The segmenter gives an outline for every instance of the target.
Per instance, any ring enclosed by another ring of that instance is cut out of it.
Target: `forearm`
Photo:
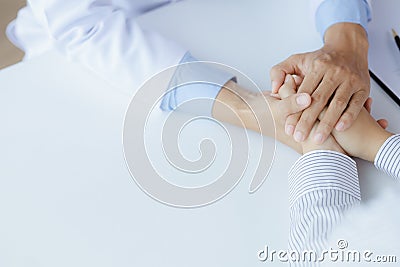
[[[334,130],[333,135],[337,141],[349,155],[363,159],[368,161],[373,162],[379,150],[387,139],[394,134],[387,131],[381,127],[369,113],[364,107],[360,113],[356,120],[351,127],[346,130],[341,132]]]
[[[255,131],[267,136],[273,137],[275,136],[274,127],[274,122],[266,99],[262,99],[264,95],[251,92],[243,88],[233,81],[228,81],[220,91],[214,103],[212,114],[218,120],[251,130]]]
[[[302,153],[302,145],[294,141],[295,140],[284,133],[286,117],[290,115],[303,110],[309,106],[311,102],[311,97],[307,94],[295,94],[295,85],[294,80],[284,84],[281,89],[293,92],[290,96],[280,99],[274,97],[269,94],[272,93],[267,91],[259,92],[252,92],[243,88],[232,81],[227,82],[216,97],[213,108],[213,117],[220,121],[226,122],[251,130],[261,133],[263,135],[275,138],[280,142],[294,149],[299,153]]]

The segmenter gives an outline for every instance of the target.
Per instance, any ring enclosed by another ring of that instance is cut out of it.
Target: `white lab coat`
[[[7,32],[9,39],[26,53],[25,59],[38,55],[51,48],[56,48],[70,58],[84,65],[109,82],[121,88],[138,88],[143,81],[165,68],[178,63],[187,51],[186,49],[156,33],[143,30],[135,21],[138,16],[153,9],[172,2],[163,0],[34,0],[28,0],[26,7],[20,10],[16,20],[9,25]]]
[[[123,88],[138,88],[146,79],[167,67],[177,64],[188,50],[154,32],[145,31],[136,23],[136,19],[139,15],[174,1],[158,0],[27,0],[27,6],[20,11],[16,20],[9,25],[7,32],[9,39],[26,53],[25,58],[30,58],[40,54],[51,48],[56,48],[70,58],[86,66],[94,72],[114,85]],[[311,0],[312,11],[313,15],[316,9],[323,0]]]

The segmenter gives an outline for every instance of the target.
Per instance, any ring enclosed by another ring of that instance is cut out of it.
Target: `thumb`
[[[288,58],[280,63],[272,67],[270,71],[271,85],[272,89],[272,93],[277,93],[280,87],[284,82],[287,73],[288,74],[299,74],[294,70],[298,69],[296,67],[298,59],[298,55],[293,55]]]
[[[285,117],[286,117],[292,114],[302,111],[311,105],[311,97],[309,94],[305,93],[298,93],[300,94],[295,94],[288,97],[279,101],[279,107],[280,109],[283,113]]]
[[[292,75],[288,74],[287,74],[285,78],[285,81],[283,85],[279,88],[278,92],[281,99],[287,98],[287,97],[291,95],[296,94],[296,84],[294,79]]]

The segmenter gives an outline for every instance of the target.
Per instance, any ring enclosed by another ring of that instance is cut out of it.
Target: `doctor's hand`
[[[335,151],[343,154],[347,154],[346,153],[339,143],[335,139],[331,134],[330,134],[325,141],[321,144],[317,144],[312,141],[310,137],[306,139],[300,143],[295,142],[290,135],[290,139],[296,144],[300,145],[300,148],[293,146],[291,142],[287,142],[287,144],[302,154],[304,154],[316,150],[324,150]],[[291,97],[296,93],[298,85],[298,80],[295,79],[298,78],[288,74],[285,78],[285,83],[280,87],[279,92],[279,98],[284,99]],[[318,120],[313,126],[311,133],[313,133],[317,129],[320,122]],[[288,137],[289,136],[282,133],[281,134]],[[286,124],[285,128],[288,126]]]
[[[350,127],[358,115],[369,95],[370,87],[370,81],[368,69],[368,42],[366,33],[363,27],[357,24],[349,23],[337,23],[327,29],[324,38],[324,46],[317,51],[301,54],[292,55],[287,59],[273,67],[270,72],[273,93],[277,93],[285,78],[286,74],[294,74],[300,76],[303,80],[298,90],[299,93],[308,92],[312,97],[312,103],[308,109],[288,117],[286,123],[286,134],[293,135],[296,142],[302,142],[308,137],[321,111],[327,106],[326,114],[311,134],[311,138],[318,144],[323,144],[334,128],[339,131],[343,131]]]

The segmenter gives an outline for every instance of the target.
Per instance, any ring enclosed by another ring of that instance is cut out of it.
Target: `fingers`
[[[337,91],[332,100],[329,104],[327,109],[313,137],[315,142],[318,144],[322,144],[330,134],[336,125],[339,119],[343,113],[347,106],[347,104],[350,100],[351,96],[349,91],[343,90],[346,86],[340,86]]]
[[[293,79],[294,78],[296,86],[296,88],[300,86],[303,80],[303,78],[297,75],[292,75]]]
[[[335,129],[339,131],[343,131],[350,127],[355,120],[358,116],[362,108],[368,97],[368,93],[365,91],[360,91],[356,92],[351,98],[347,108],[343,115],[341,117],[339,121],[336,125]]]
[[[312,107],[316,108],[318,113],[312,114],[308,108],[308,112],[304,117],[304,112],[299,114],[294,114],[288,117],[285,124],[285,133],[289,135],[293,135],[295,140],[298,142],[302,142],[308,135],[319,113],[322,109],[322,107],[316,106],[315,102]],[[299,93],[306,92],[304,93],[312,94],[317,87],[320,83],[323,75],[321,72],[312,72],[307,74],[301,82],[300,86],[298,90]],[[299,125],[300,121],[303,123]]]
[[[285,125],[285,133],[290,136],[294,135],[295,128],[301,116],[301,113],[297,113],[295,114],[289,115],[286,120]]]
[[[282,62],[272,67],[270,71],[271,84],[272,88],[272,93],[277,93],[279,89],[282,85],[284,82],[286,74],[298,74],[297,69],[297,65],[300,59],[300,55],[293,55],[288,58]]]
[[[285,78],[285,82],[279,89],[278,93],[281,99],[283,99],[288,97],[291,95],[296,94],[296,90],[297,86],[296,85],[295,80],[292,75],[288,74],[287,74]]]
[[[311,103],[311,96],[306,93],[303,93],[299,94],[294,94],[287,97],[279,101],[279,105],[278,107],[280,112],[286,117],[290,115],[301,111],[308,107]]]
[[[286,72],[281,69],[277,69],[279,68],[275,66],[271,69],[270,73],[271,81],[272,93],[276,94],[283,83],[285,78]]]
[[[312,105],[303,112],[296,126],[294,134],[294,138],[297,142],[301,142],[305,140],[308,136],[319,115],[327,104],[331,96],[336,88],[333,84],[331,79],[324,79],[312,95]],[[324,137],[323,135],[317,133],[315,138],[323,141],[318,141],[317,143],[321,143],[325,140],[328,135]],[[307,79],[305,78],[303,82]],[[337,119],[338,119],[340,114]]]
[[[322,80],[323,76],[323,73],[319,71],[313,71],[309,73],[307,73],[307,74],[304,78],[298,90],[298,92],[304,93],[303,92],[310,94],[310,95],[315,91]]]
[[[282,100],[294,94],[296,94],[296,89],[301,82],[303,80],[299,77],[300,76],[287,74],[285,79],[285,83],[283,84],[279,90],[279,94]],[[297,114],[286,113],[287,117],[285,124],[285,133],[290,136],[294,134],[293,133],[299,117],[300,117],[301,113]],[[307,97],[302,100],[304,105],[310,104],[311,103],[311,99],[307,93]],[[310,103],[307,102],[310,101]]]

